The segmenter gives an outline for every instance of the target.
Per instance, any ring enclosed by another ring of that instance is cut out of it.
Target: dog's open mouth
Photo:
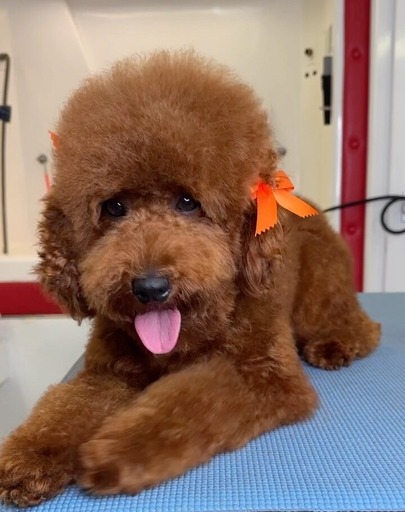
[[[178,309],[164,309],[162,310],[153,310],[136,316],[134,322],[135,329],[143,345],[151,352],[155,354],[165,354],[171,352],[176,346],[179,336],[181,324],[181,314]]]

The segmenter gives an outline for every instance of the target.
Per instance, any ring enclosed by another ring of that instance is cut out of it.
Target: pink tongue
[[[135,317],[134,325],[140,339],[146,348],[151,352],[155,354],[165,354],[171,352],[177,344],[181,323],[181,313],[177,310],[158,310],[149,312]]]

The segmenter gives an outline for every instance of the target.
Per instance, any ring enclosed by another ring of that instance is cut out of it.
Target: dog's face
[[[202,330],[208,335],[224,327],[234,306],[237,295],[253,281],[253,269],[246,272],[246,264],[258,265],[251,251],[258,252],[259,242],[254,240],[254,206],[250,197],[250,188],[261,178],[270,180],[276,164],[265,114],[250,89],[239,83],[224,69],[207,63],[191,54],[170,55],[161,53],[144,62],[128,61],[117,66],[109,74],[91,79],[75,93],[63,111],[57,130],[61,142],[55,152],[56,175],[40,227],[41,261],[37,269],[45,286],[78,318],[97,314],[119,323],[134,323],[140,339],[154,353],[165,353],[175,349],[181,324],[184,331]]]

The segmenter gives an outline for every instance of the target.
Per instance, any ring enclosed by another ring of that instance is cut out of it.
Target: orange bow
[[[275,173],[275,187],[271,186],[260,180],[258,184],[252,188],[252,198],[257,200],[257,211],[256,236],[275,226],[278,222],[277,213],[277,204],[301,217],[317,215],[318,212],[311,206],[292,194],[294,187],[292,183],[284,171],[280,170]]]
[[[60,137],[54,132],[50,130],[48,130],[49,135],[51,139],[53,148],[56,149],[57,149],[60,143]]]

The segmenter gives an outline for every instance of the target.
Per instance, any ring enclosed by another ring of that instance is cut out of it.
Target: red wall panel
[[[342,169],[342,203],[355,201],[366,197],[368,123],[369,77],[370,15],[371,9],[370,0],[345,0],[344,31],[344,67]],[[358,291],[363,289],[364,234],[365,230],[365,205],[341,209],[341,233],[348,243],[354,258],[355,284]]]

